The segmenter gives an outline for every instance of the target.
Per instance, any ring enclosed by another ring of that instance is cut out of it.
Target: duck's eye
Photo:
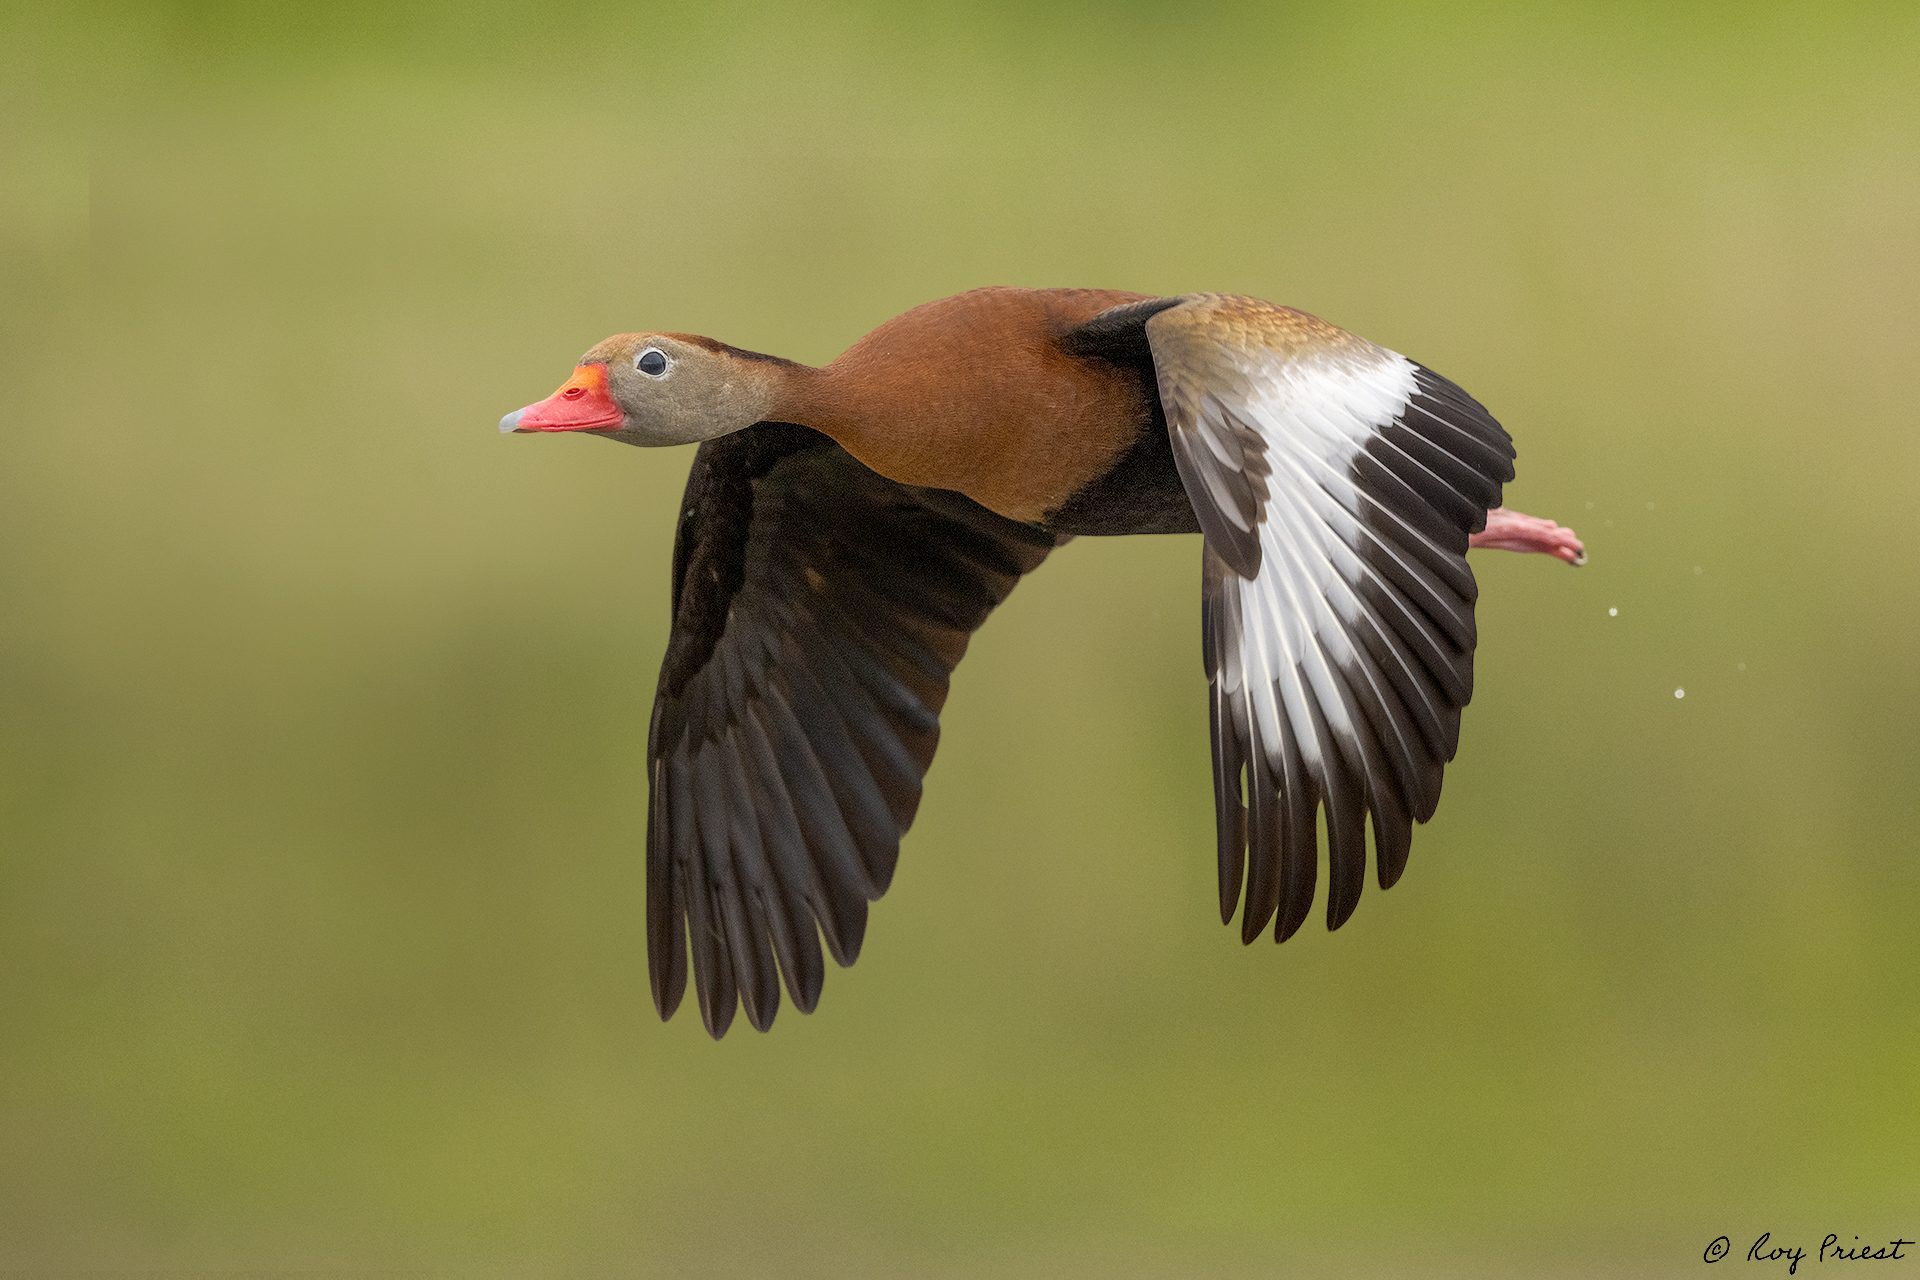
[[[669,362],[664,353],[656,348],[647,348],[635,358],[635,368],[640,372],[651,377],[661,377],[666,373]]]

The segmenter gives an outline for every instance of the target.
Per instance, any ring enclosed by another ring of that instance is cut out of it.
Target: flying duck
[[[887,890],[934,751],[951,674],[985,617],[1054,549],[1076,535],[1202,533],[1202,647],[1209,681],[1220,916],[1250,942],[1268,928],[1284,942],[1310,913],[1319,858],[1318,810],[1326,811],[1328,928],[1349,919],[1365,883],[1367,825],[1383,890],[1403,873],[1414,823],[1432,818],[1472,686],[1477,586],[1465,553],[1477,545],[1585,561],[1572,530],[1500,506],[1516,453],[1506,431],[1476,399],[1425,366],[1298,310],[1234,295],[1151,296],[1106,290],[986,288],[918,306],[881,325],[820,368],[682,333],[624,333],[593,346],[554,396],[504,416],[502,432],[577,432],[645,446],[699,443],[681,508],[673,564],[673,621],[650,723],[646,903],[652,996],[662,1019],[679,1008],[691,968],[706,1031],[722,1037],[740,1006],[762,1032],[775,1020],[782,983],[803,1013],[814,1010],[824,981],[823,949],[844,967],[858,957],[870,904]]]

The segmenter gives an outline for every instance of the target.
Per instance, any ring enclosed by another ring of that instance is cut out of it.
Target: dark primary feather
[[[1000,517],[955,494],[903,487],[867,469],[823,436],[797,426],[767,423],[702,445],[686,488],[674,557],[674,621],[653,714],[647,871],[649,956],[655,1003],[663,1019],[678,1009],[691,968],[706,1029],[722,1036],[739,1006],[758,1030],[772,1024],[782,983],[803,1012],[815,1007],[824,978],[822,947],[842,966],[858,957],[870,903],[887,889],[934,750],[949,678],[976,627],[1056,543],[1052,535]]]

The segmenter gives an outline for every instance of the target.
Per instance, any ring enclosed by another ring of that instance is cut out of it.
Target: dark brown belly
[[[1081,360],[1113,369],[1129,379],[1136,416],[1133,439],[1116,452],[1112,464],[1047,514],[1040,523],[1056,533],[1070,535],[1106,535],[1198,532],[1198,523],[1173,460],[1168,429],[1158,391],[1155,367],[1144,327],[1146,319],[1178,303],[1178,298],[1145,298],[1104,311],[1062,338],[1062,350]]]
[[[1165,419],[1155,403],[1153,418],[1112,468],[1081,489],[1039,523],[1056,534],[1086,536],[1162,533],[1198,533],[1198,522],[1174,463]]]

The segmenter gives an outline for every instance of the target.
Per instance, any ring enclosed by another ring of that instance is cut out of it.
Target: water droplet
[[[1587,501],[1584,507],[1588,510],[1593,510],[1595,505],[1593,501]]]
[[[1608,617],[1617,617],[1619,611],[1617,607],[1609,607],[1608,612]]]
[[[1674,692],[1674,697],[1677,699],[1682,699],[1686,696],[1684,688],[1676,688]]]
[[[1652,501],[1648,501],[1645,505],[1647,510],[1651,511],[1655,509],[1655,503]]]
[[[1696,565],[1693,568],[1693,573],[1697,576],[1702,575],[1704,571],[1702,566]]]
[[[1736,670],[1743,672],[1746,670],[1747,665],[1744,661],[1736,663]]]

